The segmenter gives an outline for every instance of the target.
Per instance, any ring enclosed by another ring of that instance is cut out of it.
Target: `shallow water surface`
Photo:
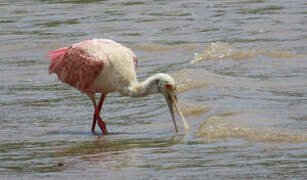
[[[80,0],[48,1],[31,0],[26,2],[22,1],[3,1],[0,4],[0,179],[192,179],[303,179],[307,178],[307,63],[306,59],[307,53],[307,4],[304,0],[292,1],[269,0],[171,1],[86,1]],[[178,117],[179,133],[175,133],[165,100],[162,95],[153,95],[141,98],[123,97],[116,93],[108,95],[103,106],[102,115],[107,125],[111,135],[92,134],[90,130],[93,107],[88,97],[73,88],[59,82],[56,76],[48,74],[48,60],[45,56],[46,52],[83,40],[93,38],[105,38],[112,39],[125,45],[132,49],[138,57],[138,76],[140,81],[155,73],[164,72],[172,74],[178,83],[178,91],[179,103],[192,129],[186,134]]]

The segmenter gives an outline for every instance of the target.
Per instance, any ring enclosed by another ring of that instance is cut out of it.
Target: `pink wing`
[[[91,55],[81,48],[77,46],[73,47],[74,46],[70,46],[47,53],[47,55],[50,59],[49,73],[56,73],[59,79],[60,80],[78,89],[83,92],[89,93],[91,91],[90,86],[93,81],[99,74],[103,68],[103,60]]]
[[[89,40],[83,41],[77,44],[66,47],[47,53],[47,55],[50,59],[49,73],[56,73],[59,79],[60,80],[78,89],[83,92],[88,93],[94,93],[95,90],[90,87],[95,78],[99,75],[104,66],[105,60],[100,58],[96,55],[92,55],[98,53],[92,53],[95,52],[105,53],[106,56],[112,57],[112,53],[130,53],[133,58],[134,67],[137,68],[137,64],[138,60],[135,54],[129,49],[111,40],[103,39],[97,39],[93,40]],[[112,48],[118,49],[118,52],[112,50]],[[111,61],[115,59],[105,59]],[[113,46],[108,46],[111,44]]]

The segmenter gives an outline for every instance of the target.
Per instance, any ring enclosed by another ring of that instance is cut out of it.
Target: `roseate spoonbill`
[[[116,91],[125,96],[136,97],[142,97],[150,94],[161,93],[165,96],[175,128],[176,133],[178,131],[174,115],[173,107],[175,107],[183,122],[185,130],[191,129],[190,128],[178,106],[177,99],[175,93],[176,85],[175,81],[170,75],[162,73],[155,74],[139,84],[136,75],[137,60],[136,55],[128,48],[111,40],[105,39],[94,39],[92,40],[87,40],[47,53],[47,55],[50,59],[49,74],[53,73],[57,74],[59,80],[76,88],[89,96],[93,104],[94,108],[92,127],[92,132],[95,131],[96,122],[98,119],[98,124],[103,133],[107,135],[106,123],[100,118],[100,111],[104,100],[107,94]],[[101,93],[101,96],[98,105],[96,104],[95,93]]]

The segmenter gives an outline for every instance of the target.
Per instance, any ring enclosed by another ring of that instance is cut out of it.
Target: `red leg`
[[[104,100],[106,96],[105,94],[101,94],[101,95],[98,105],[98,112],[100,113]],[[97,117],[94,111],[93,116],[92,129],[91,129],[93,133],[95,131],[96,121],[97,121]]]
[[[93,119],[91,131],[94,132],[95,132],[96,121],[97,119],[94,111],[93,115]]]
[[[107,134],[107,131],[105,122],[103,122],[100,116],[100,112],[103,102],[103,101],[105,97],[106,96],[102,94],[102,95],[99,102],[98,106],[97,107],[94,95],[90,97],[93,103],[95,111],[93,117],[92,132],[94,132],[95,128],[96,120],[98,120],[98,124],[100,128],[104,134]]]
[[[103,121],[102,120],[100,116],[99,111],[98,110],[97,113],[98,124],[100,128],[105,135],[108,134],[106,127],[106,123]]]

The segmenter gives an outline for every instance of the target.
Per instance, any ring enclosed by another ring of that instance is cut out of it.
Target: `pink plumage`
[[[107,94],[113,92],[118,92],[124,96],[137,97],[142,97],[150,94],[161,93],[164,95],[169,107],[175,127],[177,133],[177,129],[174,117],[174,107],[180,112],[178,108],[176,96],[174,92],[175,86],[175,81],[170,75],[162,73],[155,74],[144,81],[140,83],[137,80],[136,73],[137,63],[138,61],[136,55],[128,48],[111,40],[103,39],[95,39],[91,40],[87,40],[47,53],[47,55],[50,59],[49,74],[56,73],[59,80],[76,88],[89,96],[92,101],[95,110],[93,115],[92,132],[95,132],[96,121],[104,134],[107,134],[106,124],[101,118],[100,113],[104,100]],[[95,96],[96,93],[102,93],[98,104],[96,103]],[[179,112],[184,122],[185,121],[183,116]]]
[[[104,100],[107,94],[113,92],[118,92],[124,96],[137,97],[142,97],[151,94],[159,93],[163,94],[167,102],[175,128],[176,133],[178,130],[175,122],[174,107],[182,118],[186,131],[189,127],[182,114],[178,106],[177,99],[174,91],[176,86],[175,80],[170,75],[163,73],[158,73],[139,83],[136,76],[137,58],[135,54],[128,48],[111,40],[103,39],[93,39],[84,41],[47,53],[47,55],[50,59],[49,74],[55,73],[61,81],[70,85],[87,94],[92,101],[95,110],[93,115],[92,132],[95,132],[96,121],[104,134],[107,134],[106,124],[101,118],[100,113]],[[95,96],[96,93],[101,93],[100,99],[98,104],[96,103]]]
[[[137,65],[137,57],[133,52],[117,43],[113,41],[104,39],[95,39],[93,40],[88,40],[66,47],[47,53],[47,55],[50,59],[49,73],[56,73],[59,79],[60,80],[70,85],[87,94],[91,95],[99,91],[99,90],[92,86],[93,81],[97,78],[102,70],[103,70],[104,64],[110,61],[112,55],[111,51],[104,49],[110,47],[110,43],[113,46],[118,46],[118,48],[124,48],[131,55],[135,69]]]
[[[49,74],[54,73],[61,67],[61,62],[62,64],[64,54],[70,49],[71,49],[71,46],[63,48],[47,53],[47,57],[51,58],[50,59]]]
[[[70,85],[87,94],[92,100],[95,110],[93,118],[92,131],[94,131],[97,118],[98,120],[98,124],[103,132],[107,135],[107,131],[105,123],[99,116],[102,104],[107,93],[115,91],[119,91],[125,94],[129,86],[137,84],[136,73],[135,71],[137,66],[137,56],[129,49],[111,40],[103,39],[93,39],[84,41],[47,53],[47,57],[50,58],[49,74],[56,73],[59,80]],[[101,97],[98,105],[96,104],[95,97],[95,93],[101,93]]]
[[[135,54],[131,51],[131,53],[133,57],[135,69],[136,71],[137,67],[138,60]]]
[[[95,110],[93,118],[92,131],[94,131],[97,119],[98,120],[98,124],[103,132],[107,134],[106,126],[100,115],[101,106],[107,93],[117,91],[121,92],[123,95],[130,91],[129,87],[137,85],[136,73],[137,61],[138,61],[136,56],[130,49],[125,47],[120,44],[108,39],[94,39],[92,40],[87,40],[47,53],[47,57],[50,58],[49,73],[53,73],[57,74],[59,80],[76,88],[90,97],[93,103]],[[95,93],[101,93],[101,97],[97,106],[95,98]]]

